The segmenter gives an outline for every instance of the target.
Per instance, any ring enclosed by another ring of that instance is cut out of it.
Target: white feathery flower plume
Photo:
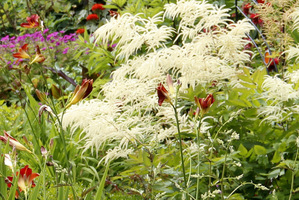
[[[287,101],[290,99],[294,99],[298,98],[298,91],[294,90],[293,88],[293,84],[289,84],[277,76],[274,77],[268,76],[267,75],[263,83],[262,87],[265,92],[263,92],[262,97],[266,98],[268,100],[283,101]]]
[[[173,4],[165,5],[166,10],[164,15],[174,18],[180,16],[182,19],[179,32],[185,40],[181,46],[173,45],[168,47],[165,44],[172,35],[174,29],[162,24],[161,13],[150,19],[144,19],[139,15],[124,14],[117,18],[113,18],[95,32],[96,42],[109,43],[117,43],[118,56],[126,59],[122,66],[115,70],[112,75],[112,80],[104,85],[102,90],[103,100],[82,101],[66,110],[63,119],[63,127],[71,126],[73,132],[79,128],[82,132],[82,139],[86,142],[84,149],[94,149],[96,153],[108,143],[113,144],[106,157],[105,162],[114,158],[116,153],[125,157],[131,152],[130,145],[145,142],[156,143],[177,135],[173,108],[166,104],[158,106],[156,90],[158,83],[165,83],[166,75],[171,71],[173,80],[179,79],[182,84],[180,91],[191,86],[195,87],[199,84],[206,84],[216,80],[219,84],[225,79],[235,77],[238,72],[235,67],[249,59],[247,52],[243,51],[246,42],[243,38],[252,28],[245,20],[228,26],[227,9],[218,8],[203,1],[183,0]],[[182,132],[193,132],[192,124],[188,119],[187,115],[179,115],[180,127]],[[145,44],[148,51],[142,55],[132,55]],[[219,40],[230,41],[231,47]],[[205,131],[209,129],[210,125],[206,124]],[[214,25],[217,29],[213,30]]]
[[[294,10],[289,16],[293,21],[293,31],[299,29],[299,8],[298,8],[294,9]]]
[[[298,83],[299,79],[299,70],[295,70],[292,72],[287,72],[285,76],[287,76],[285,77],[291,81],[291,82],[295,84]]]
[[[97,29],[94,34],[96,38],[96,43],[101,41],[106,45],[111,39],[112,43],[117,43],[120,51],[117,57],[123,58],[127,59],[145,44],[148,50],[152,50],[161,46],[162,46],[165,41],[171,37],[174,28],[163,25],[159,27],[157,24],[162,22],[161,13],[156,14],[153,18],[145,19],[139,16],[142,14],[134,15],[126,13],[117,18],[113,18],[106,24]]]

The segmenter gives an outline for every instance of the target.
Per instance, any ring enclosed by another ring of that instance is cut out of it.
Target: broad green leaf
[[[256,85],[254,84],[243,82],[240,81],[239,83],[244,86],[244,87],[249,88],[255,89],[256,87]]]
[[[228,200],[244,200],[244,198],[241,194],[237,193],[233,194],[230,198],[229,196]]]
[[[240,144],[238,150],[240,155],[245,156],[248,152],[248,150],[242,145],[244,144]]]
[[[238,79],[239,78],[244,81],[247,82],[252,83],[253,82],[251,78],[248,76],[242,75],[238,75]]]
[[[246,67],[243,68],[244,73],[248,76],[250,76],[250,72],[248,68]]]
[[[266,149],[262,146],[258,145],[254,145],[254,152],[258,155],[265,155],[267,153]]]
[[[276,150],[271,161],[273,163],[278,163],[281,159],[280,153],[277,151]]]

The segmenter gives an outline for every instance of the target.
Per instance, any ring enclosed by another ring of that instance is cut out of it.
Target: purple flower
[[[47,33],[49,30],[50,29],[45,29],[43,32],[43,34]]]
[[[1,39],[2,42],[7,41],[9,41],[9,35],[6,36]]]
[[[69,47],[66,47],[63,51],[62,53],[65,54],[67,54]]]
[[[41,49],[42,51],[46,50],[46,47],[44,47]]]

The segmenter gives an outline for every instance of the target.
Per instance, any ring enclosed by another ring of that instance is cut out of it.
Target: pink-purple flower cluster
[[[49,29],[45,29],[43,32],[37,31],[33,33],[29,33],[19,36],[13,36],[11,37],[8,35],[0,39],[0,54],[5,55],[10,55],[8,56],[3,56],[7,66],[11,68],[12,66],[17,64],[16,60],[11,60],[11,53],[16,52],[18,48],[19,48],[25,44],[30,44],[28,45],[34,47],[39,44],[41,51],[46,51],[48,47],[51,51],[55,51],[55,56],[58,53],[67,54],[70,47],[75,48],[76,44],[72,44],[77,40],[78,36],[76,33],[67,34],[63,31],[49,33]],[[0,65],[1,67],[1,60]]]

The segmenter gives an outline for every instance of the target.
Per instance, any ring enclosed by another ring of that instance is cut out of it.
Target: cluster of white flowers
[[[86,142],[85,149],[94,148],[97,152],[104,144],[111,143],[118,149],[108,151],[107,159],[114,158],[113,154],[120,154],[122,148],[128,154],[129,143],[150,142],[159,142],[177,134],[173,109],[166,103],[159,107],[155,88],[161,82],[165,82],[167,73],[171,72],[174,80],[179,79],[182,84],[181,90],[200,84],[207,84],[213,81],[221,82],[225,79],[236,76],[237,72],[236,66],[240,65],[249,60],[249,53],[243,49],[248,42],[244,37],[253,27],[245,20],[234,23],[227,19],[227,9],[216,7],[204,1],[182,0],[174,4],[166,4],[164,15],[160,13],[150,19],[144,19],[139,15],[125,14],[112,19],[95,32],[96,41],[102,43],[117,43],[117,58],[123,58],[124,64],[112,73],[112,80],[103,86],[102,93],[105,99],[87,101],[73,106],[67,110],[63,118],[63,127],[71,126],[72,131],[80,128]],[[170,27],[161,24],[166,17],[174,18],[180,17],[179,29],[176,33],[178,37],[172,39],[182,39],[182,46],[175,45],[169,46],[169,40],[175,31]],[[192,124],[185,115],[179,115],[181,132],[193,132]],[[144,47],[149,51],[144,54],[137,55],[136,51]],[[208,124],[204,124],[201,130],[206,131],[210,128]]]
[[[296,106],[285,106],[284,103],[290,100],[297,100],[299,97],[299,91],[293,88],[297,80],[296,76],[298,71],[294,71],[293,73],[289,73],[286,75],[286,79],[291,81],[288,83],[283,79],[277,76],[272,77],[267,75],[263,83],[262,88],[265,91],[261,95],[262,98],[265,98],[268,104],[267,106],[261,107],[259,109],[259,115],[266,116],[262,121],[267,121],[271,123],[274,122],[280,122],[286,119],[292,112],[296,112]]]

